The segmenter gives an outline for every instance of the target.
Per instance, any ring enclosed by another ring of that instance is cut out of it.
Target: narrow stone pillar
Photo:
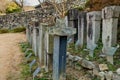
[[[49,56],[48,54],[49,50],[49,35],[47,31],[45,32],[44,41],[44,46],[45,44],[44,49],[44,63],[46,72],[48,72],[48,66],[49,62],[48,64]],[[51,42],[51,44],[52,44],[52,43]]]
[[[102,35],[102,39],[104,47],[105,46],[110,46],[108,47],[115,46],[117,43],[116,44],[117,40],[117,33],[118,21],[120,10],[120,6],[112,6],[108,7],[105,7],[102,11],[103,26],[102,31],[103,29]]]
[[[39,30],[39,44],[38,42],[39,46],[39,48],[38,52],[39,50],[38,54],[39,58],[40,66],[43,66],[44,64],[44,59],[43,46],[43,27],[44,26],[40,25]]]
[[[26,37],[28,42],[30,43],[29,39],[30,33],[29,26],[30,25],[26,26]]]
[[[73,38],[72,42],[76,43],[76,42],[78,39],[78,10],[76,9],[71,9],[70,11],[69,9],[68,16],[68,27],[72,27],[77,29],[77,30],[76,34],[72,35],[72,40]]]
[[[30,28],[30,44],[32,47],[33,43],[32,45],[33,37],[32,39],[33,35],[33,27],[32,26],[28,27]]]
[[[73,28],[56,28],[49,32],[50,34],[54,35],[54,46],[53,61],[53,80],[66,80],[66,55],[67,41],[67,36],[72,35],[76,33],[76,30]]]
[[[53,52],[54,51],[49,49],[53,49],[53,46],[50,45],[53,45],[53,41],[50,41],[54,39],[48,34],[48,31],[49,27],[53,27],[48,25],[49,24],[42,23],[40,24],[45,28],[41,29],[43,30],[43,39],[42,50],[44,57],[44,63],[45,71],[47,72],[51,70],[52,59],[53,57],[52,58]]]
[[[102,36],[103,50],[102,48],[103,54],[104,52],[107,56],[107,60],[111,63],[113,64],[113,56],[115,53],[117,49],[117,47],[111,47],[114,46],[117,44],[117,31],[118,23],[118,19],[120,15],[119,16],[120,12],[120,6],[108,6],[110,7],[105,7],[102,11],[103,26],[102,29]]]
[[[40,36],[39,31],[39,27],[36,27],[36,49],[37,51],[36,50],[37,54],[38,57],[39,49],[39,44],[40,40],[39,42],[40,37],[39,34]]]
[[[37,55],[37,46],[35,45],[37,45],[36,41],[37,37],[36,35],[37,35],[36,27],[34,25],[33,30],[33,50],[35,54],[36,57]]]
[[[79,45],[82,49],[83,45],[85,45],[87,41],[86,37],[87,35],[86,31],[87,33],[87,23],[86,12],[79,12],[78,25],[78,42],[77,40],[78,44],[78,47]]]
[[[87,13],[87,49],[91,50],[88,52],[90,52],[90,56],[93,57],[94,49],[98,46],[96,44],[98,41],[100,37],[100,33],[101,19],[101,11],[95,11]]]

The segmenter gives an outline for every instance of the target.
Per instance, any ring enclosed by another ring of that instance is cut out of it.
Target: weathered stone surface
[[[99,76],[99,72],[100,72],[99,68],[95,67],[97,68],[93,68],[93,75],[95,75]]]
[[[78,43],[79,47],[81,47],[82,48],[85,43],[86,45],[87,39],[86,40],[87,33],[86,35],[87,27],[87,22],[86,13],[88,12],[79,12],[78,25],[78,39],[79,43],[78,41],[79,45]]]
[[[35,56],[37,56],[37,52],[38,54],[37,49],[37,34],[36,27],[34,27],[33,30],[33,50],[35,54]]]
[[[67,28],[50,28],[49,30],[49,34],[54,35],[64,36],[68,36],[72,35],[76,33],[76,29],[74,28],[69,28],[71,27]]]
[[[113,76],[113,80],[120,80],[120,75],[114,73]]]
[[[102,11],[91,11],[93,12],[88,12],[87,15],[87,20],[91,19],[91,20],[95,21],[99,20],[97,21],[101,20],[101,15],[102,17],[101,12]]]
[[[87,39],[89,39],[93,41],[95,43],[97,43],[98,39],[99,41],[100,33],[101,19],[101,12],[99,11],[95,12],[91,12],[87,13],[87,22],[88,20],[87,25]],[[96,18],[96,19],[95,20],[95,18]]]
[[[112,79],[113,77],[113,72],[111,71],[105,73],[106,80],[114,80]]]
[[[84,58],[78,57],[80,56],[75,56],[74,59],[76,61],[80,61]]]
[[[108,69],[108,68],[107,64],[99,64],[99,67],[101,71],[109,70]]]
[[[114,46],[117,44],[117,33],[118,23],[118,19],[120,11],[120,6],[108,6],[110,7],[105,7],[102,11],[103,24],[102,33],[102,37],[103,49],[102,50],[105,55],[106,53],[107,59],[107,61],[111,63],[112,65],[113,63],[113,56],[115,53],[117,48],[115,47],[111,47]]]
[[[69,55],[68,54],[68,59],[72,61],[74,57],[75,56]]]
[[[28,24],[32,26],[33,26],[33,21],[37,21],[42,22],[42,19],[46,17],[43,16],[48,16],[50,11],[45,12],[40,9],[39,10],[35,10],[26,12],[16,13],[9,14],[1,16],[0,17],[0,21],[1,25],[0,23],[0,28],[5,28],[12,29],[16,27],[25,26],[29,25]]]
[[[78,80],[91,80],[93,79],[89,78],[90,77],[86,74],[85,76],[81,76]]]
[[[91,57],[93,57],[93,55],[94,49],[98,46],[96,45],[100,37],[100,33],[101,19],[101,12],[99,11],[95,11],[87,13],[87,49],[91,50],[89,52]]]
[[[91,62],[86,60],[82,60],[81,65],[86,68],[91,69],[95,68],[95,65]]]
[[[70,11],[69,9],[68,16],[68,20],[74,20],[78,19],[78,10],[76,9],[71,9]]]
[[[120,76],[120,69],[119,67],[116,71],[118,75],[119,74]]]
[[[105,7],[102,11],[102,18],[105,19],[111,18],[115,18],[119,17],[120,11],[120,6],[107,6],[109,7]]]
[[[117,41],[117,33],[118,19],[116,18],[113,18],[109,19],[103,19],[103,24],[102,33],[102,37],[103,47],[109,46],[107,47],[115,46]]]
[[[105,80],[105,72],[99,72],[99,77],[100,75],[101,80]]]

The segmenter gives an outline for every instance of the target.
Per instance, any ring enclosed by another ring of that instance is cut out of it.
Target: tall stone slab
[[[102,41],[104,46],[110,46],[108,47],[115,46],[116,45],[117,39],[117,34],[118,20],[120,12],[120,6],[112,6],[108,7],[105,7],[102,11],[103,26],[102,31],[103,31],[102,34]]]
[[[28,42],[30,42],[29,39],[30,32],[29,28],[29,24],[27,27],[26,25],[26,37]]]
[[[32,45],[33,39],[33,26],[31,26],[29,27],[30,33],[30,44],[32,47],[33,43]]]
[[[37,43],[39,36],[38,37],[39,33],[38,34],[39,27],[39,22],[38,21],[34,21],[33,32],[33,38],[32,36],[33,40],[33,44],[32,47],[36,57],[38,54],[38,45]]]
[[[39,31],[39,27],[40,26],[36,27],[36,49],[37,55],[38,57],[39,49],[39,45],[40,39],[39,41],[40,37]]]
[[[112,46],[115,46],[117,43],[117,35],[118,23],[118,19],[120,16],[120,6],[108,6],[110,7],[105,7],[102,11],[103,26],[102,29],[103,33],[102,31],[102,37],[103,49],[102,50],[105,55],[106,53],[107,59],[111,64],[113,64],[113,56],[118,48],[119,48],[119,46],[115,47]]]
[[[35,25],[33,28],[33,47],[32,47],[36,57],[37,55],[37,45],[36,47],[37,43],[36,41],[37,37],[37,33]]]
[[[91,50],[88,52],[90,52],[90,56],[94,57],[93,56],[94,50],[97,46],[96,44],[98,41],[100,37],[100,33],[101,19],[101,11],[95,11],[87,13],[87,49]]]
[[[72,27],[77,29],[77,30],[76,34],[75,34],[71,36],[73,40],[71,41],[74,42],[75,44],[78,39],[78,12],[80,12],[76,9],[72,9],[68,11],[68,27]]]
[[[39,45],[38,54],[40,65],[41,66],[45,65],[44,64],[44,59],[43,46],[43,27],[44,26],[40,25],[39,30],[39,44],[38,42]]]
[[[88,12],[79,12],[78,25],[78,46],[82,48],[84,44],[85,45],[87,41],[86,35],[87,37],[87,32],[86,34],[87,30],[87,22],[86,13]]]

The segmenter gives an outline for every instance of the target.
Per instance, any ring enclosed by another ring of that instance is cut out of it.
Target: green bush
[[[0,34],[4,33],[8,33],[10,31],[8,29],[2,28],[4,29],[0,29]]]
[[[27,29],[24,27],[19,27],[12,29],[11,32],[15,33],[19,32],[23,32]]]
[[[6,13],[12,13],[17,12],[21,12],[22,10],[16,3],[12,2],[10,3],[9,3],[6,9]]]

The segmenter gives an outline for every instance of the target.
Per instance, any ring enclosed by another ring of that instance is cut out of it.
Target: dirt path
[[[21,33],[8,33],[6,34],[0,34],[0,80],[21,80],[19,79],[20,73],[20,68],[19,64],[21,63],[22,57],[23,54],[21,53],[18,43],[26,40],[25,38],[25,34]]]

